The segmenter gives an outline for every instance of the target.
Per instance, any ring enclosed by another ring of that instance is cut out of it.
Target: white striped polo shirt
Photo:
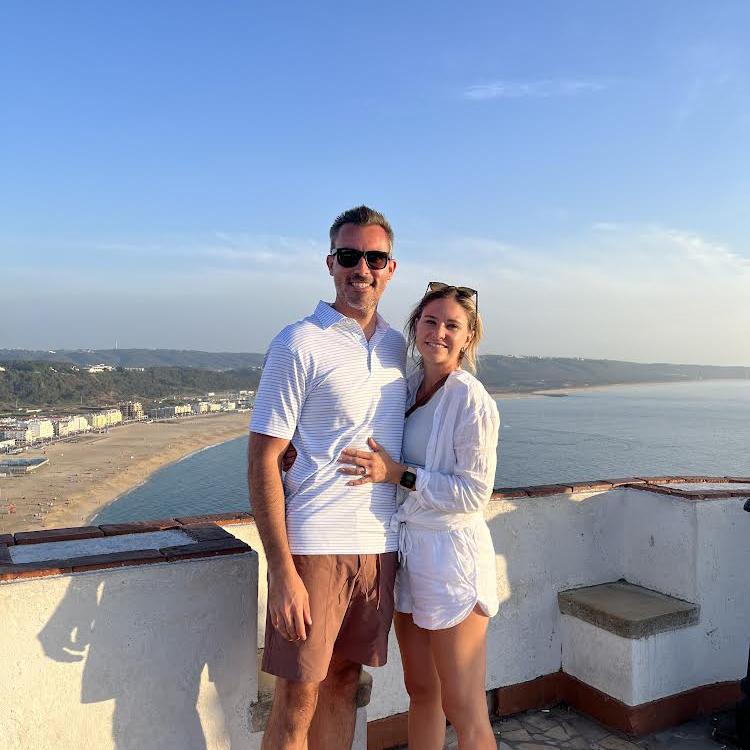
[[[250,424],[251,431],[291,440],[298,454],[294,464],[285,477],[286,519],[288,540],[292,554],[367,554],[398,550],[397,533],[391,532],[389,522],[396,509],[395,485],[383,483],[346,486],[351,477],[338,472],[340,451],[349,446],[369,450],[366,440],[371,436],[394,458],[400,458],[406,395],[404,338],[378,315],[376,329],[368,343],[359,324],[321,301],[312,315],[283,329],[273,340],[268,350]]]

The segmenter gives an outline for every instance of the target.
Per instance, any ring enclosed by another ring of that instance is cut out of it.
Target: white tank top
[[[426,404],[413,411],[405,420],[402,448],[402,462],[416,468],[424,468],[426,463],[426,450],[433,426],[433,419],[442,389],[438,389]]]

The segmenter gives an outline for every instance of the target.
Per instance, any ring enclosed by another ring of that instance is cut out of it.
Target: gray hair
[[[394,234],[392,228],[388,221],[383,214],[365,205],[361,205],[343,212],[334,221],[329,230],[330,244],[330,249],[334,250],[337,236],[340,229],[344,224],[353,224],[359,226],[368,226],[372,225],[379,226],[384,230],[388,238],[390,252],[393,248]]]

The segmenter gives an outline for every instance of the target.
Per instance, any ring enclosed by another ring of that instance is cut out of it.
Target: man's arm
[[[312,623],[307,591],[295,568],[288,542],[285,518],[285,501],[281,475],[281,459],[290,441],[251,431],[248,450],[248,481],[253,513],[268,561],[269,577],[268,608],[272,625],[288,640],[306,639],[306,626]]]

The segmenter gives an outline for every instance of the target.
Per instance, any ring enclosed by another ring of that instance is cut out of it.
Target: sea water
[[[497,399],[502,421],[495,487],[541,484],[622,477],[635,475],[694,474],[750,476],[750,381],[710,381],[692,383],[622,386],[573,392],[564,397],[536,396]],[[98,523],[247,510],[246,463],[246,438],[239,438],[201,451],[156,472],[146,483],[119,497],[95,518]]]

